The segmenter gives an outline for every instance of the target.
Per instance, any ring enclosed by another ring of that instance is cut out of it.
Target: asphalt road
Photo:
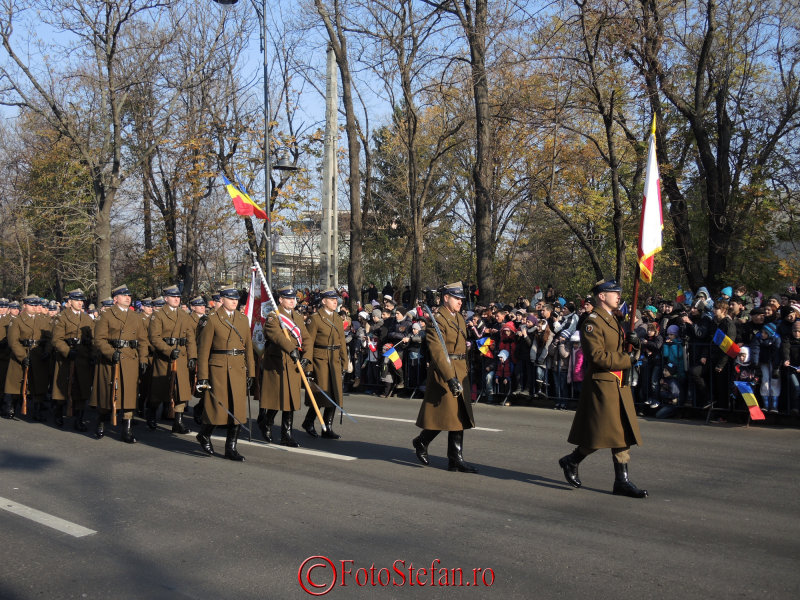
[[[642,420],[643,447],[632,449],[631,480],[651,493],[647,500],[612,497],[613,471],[609,452],[598,452],[580,465],[584,489],[573,490],[566,485],[556,460],[571,449],[565,441],[573,413],[534,408],[476,406],[477,430],[465,432],[465,459],[479,467],[479,475],[446,472],[446,434],[431,443],[432,466],[419,465],[410,446],[419,400],[348,396],[345,406],[359,421],[339,426],[342,440],[313,440],[300,431],[301,452],[273,446],[241,444],[244,464],[203,455],[193,435],[173,436],[166,425],[152,433],[140,422],[135,429],[139,444],[126,445],[113,433],[102,440],[47,425],[0,419],[0,598],[181,599],[309,598],[298,581],[300,566],[310,557],[302,572],[306,588],[320,593],[336,578],[328,598],[796,598],[800,592],[800,459],[800,430],[787,428],[707,426],[699,422]],[[27,507],[94,531],[80,538],[16,513]]]

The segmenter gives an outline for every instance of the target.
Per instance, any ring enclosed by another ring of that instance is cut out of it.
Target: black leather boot
[[[39,422],[43,422],[47,420],[46,416],[43,412],[42,401],[34,401],[33,414],[33,420]]]
[[[210,455],[215,455],[211,441],[211,436],[214,430],[215,426],[210,424],[205,424],[201,426],[200,432],[197,434],[196,438],[205,452]]]
[[[228,424],[225,451],[225,458],[240,462],[245,460],[244,456],[238,453],[237,446],[239,431],[239,424]]]
[[[423,465],[429,465],[428,448],[429,443],[439,434],[439,430],[431,430],[423,429],[419,436],[413,439],[412,442],[417,457]]]
[[[121,435],[121,440],[126,443],[131,444],[136,443],[137,441],[133,434],[132,427],[132,419],[123,419],[123,427]]]
[[[87,427],[84,418],[84,412],[83,408],[78,410],[74,411],[73,424],[75,431],[83,432],[87,431]]]
[[[185,434],[191,433],[191,429],[184,424],[182,420],[183,412],[175,412],[175,416],[172,428],[172,433]]]
[[[563,470],[566,481],[575,488],[580,488],[582,484],[578,475],[578,464],[586,457],[579,452],[577,448],[572,453],[559,459],[559,464]]]
[[[55,407],[55,416],[54,423],[59,427],[63,427],[64,423],[64,403],[57,403]]]
[[[326,429],[322,434],[322,437],[328,439],[339,439],[342,437],[333,431],[332,427],[335,414],[335,407],[325,407],[323,415],[323,419],[325,423]]]
[[[289,447],[298,447],[299,443],[293,438],[292,428],[293,424],[293,411],[282,411],[281,432],[281,445]]]
[[[641,490],[628,479],[628,472],[627,465],[614,461],[615,479],[613,489],[613,495],[620,495],[635,498],[645,498],[649,496],[647,490]]]
[[[2,409],[0,412],[0,416],[6,419],[13,419],[15,414],[13,396],[9,394],[4,394],[3,399]]]
[[[260,408],[257,420],[257,425],[267,443],[272,443],[273,441],[271,434],[271,428],[274,423],[274,418],[278,410],[271,410]]]
[[[304,420],[302,424],[302,427],[308,435],[314,438],[319,437],[316,431],[314,426],[315,412],[312,406],[308,411]]]
[[[105,433],[104,430],[104,424],[105,416],[99,413],[98,412],[95,436],[98,440],[103,438]]]
[[[463,450],[463,430],[458,431],[450,431],[448,435],[448,470],[469,473],[477,473],[478,469],[464,461],[462,456]]]
[[[151,430],[156,430],[158,426],[157,421],[157,406],[147,406],[145,410],[147,427]]]

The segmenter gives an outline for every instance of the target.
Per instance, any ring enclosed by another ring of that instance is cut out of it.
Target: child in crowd
[[[514,364],[508,349],[503,349],[498,354],[498,361],[494,379],[495,387],[498,396],[502,396],[503,400],[497,400],[498,403],[508,407],[508,397],[511,391],[512,380],[514,369]]]
[[[666,363],[662,368],[662,376],[659,381],[658,393],[657,400],[650,404],[651,408],[658,409],[656,413],[656,418],[669,418],[675,415],[679,410],[680,387],[676,375],[676,366],[672,363]]]

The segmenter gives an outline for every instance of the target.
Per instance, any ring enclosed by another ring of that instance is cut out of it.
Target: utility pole
[[[338,288],[338,215],[337,182],[338,118],[338,92],[335,55],[330,43],[327,50],[326,98],[326,121],[323,158],[322,207],[320,250],[320,282],[322,290],[328,287]]]

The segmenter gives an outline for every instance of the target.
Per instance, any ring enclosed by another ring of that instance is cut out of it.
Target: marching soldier
[[[292,447],[300,446],[293,437],[292,428],[294,411],[300,409],[301,393],[300,353],[306,348],[309,338],[302,315],[294,310],[296,303],[296,290],[289,285],[278,290],[278,309],[267,317],[265,332],[268,343],[265,349],[263,361],[264,372],[261,389],[260,407],[257,423],[264,438],[268,443],[272,443],[271,428],[278,410],[282,411],[281,434],[281,445]],[[285,326],[280,325],[283,319]]]
[[[22,401],[23,387],[27,385],[25,392],[30,396],[33,402],[33,419],[37,421],[45,421],[47,417],[41,413],[49,386],[50,340],[49,318],[38,314],[39,300],[38,296],[31,295],[23,298],[23,314],[12,320],[8,327],[7,337],[11,355],[5,383],[5,405],[4,414],[13,417],[16,406]],[[23,383],[27,372],[27,383]]]
[[[152,301],[152,303],[153,313],[157,312],[163,308],[165,306],[166,302],[162,295]]]
[[[96,369],[93,389],[90,404],[98,409],[96,436],[100,440],[104,435],[104,424],[114,407],[114,397],[116,397],[116,408],[122,408],[124,421],[121,439],[127,443],[136,443],[132,430],[132,420],[136,406],[138,382],[140,370],[144,370],[149,349],[146,329],[141,318],[129,309],[131,302],[131,295],[126,285],[120,285],[112,291],[114,306],[102,313],[95,323],[94,342],[96,351],[100,354],[100,361]],[[115,377],[116,366],[118,370],[118,378]]]
[[[235,461],[243,461],[244,457],[238,453],[237,446],[240,423],[247,418],[247,390],[253,387],[255,370],[248,319],[238,310],[239,294],[235,287],[225,287],[220,291],[221,305],[200,327],[197,368],[198,391],[204,391],[203,424],[197,438],[205,452],[214,455],[211,436],[216,426],[227,425],[225,457]]]
[[[53,345],[55,357],[55,368],[52,386],[52,398],[56,406],[55,424],[61,427],[64,423],[64,404],[71,396],[74,415],[73,429],[83,432],[87,430],[83,417],[86,404],[91,395],[94,368],[92,362],[94,321],[82,310],[86,299],[82,290],[77,289],[68,292],[67,307],[58,317],[53,328]]]
[[[16,301],[9,301],[9,308],[8,313],[11,318],[15,318],[19,316],[21,309],[20,302]]]
[[[149,340],[153,355],[153,376],[150,401],[147,407],[147,426],[154,431],[157,427],[156,412],[159,402],[167,406],[172,400],[175,415],[172,428],[172,433],[187,434],[191,430],[181,421],[186,406],[192,395],[190,385],[189,370],[194,370],[197,354],[194,323],[189,315],[179,308],[181,299],[178,286],[172,286],[163,290],[166,306],[152,316],[149,328]]]
[[[621,325],[611,313],[620,306],[621,286],[614,280],[602,280],[591,290],[596,300],[594,309],[583,323],[581,330],[581,345],[583,350],[585,373],[579,403],[568,438],[568,442],[577,446],[572,453],[561,458],[559,463],[569,484],[577,488],[581,487],[577,466],[585,457],[601,448],[610,448],[615,472],[613,494],[639,498],[647,497],[647,491],[638,489],[628,478],[629,449],[631,445],[641,443],[638,424],[630,386],[624,384],[624,373],[631,368],[635,358],[623,350],[626,337]],[[637,348],[641,343],[634,333],[629,333],[627,341]]]
[[[114,306],[114,299],[110,297],[100,300],[100,308],[99,312],[102,313],[107,311]]]
[[[9,312],[9,300],[5,298],[0,298],[0,390],[4,390],[6,375],[10,358],[10,351],[7,336],[7,330],[12,318]],[[5,416],[5,414],[0,414],[0,416]]]
[[[308,327],[308,338],[309,348],[313,347],[312,360],[315,379],[319,387],[343,408],[342,375],[347,366],[348,356],[344,333],[344,323],[337,311],[339,295],[333,287],[320,292],[321,307],[310,319]],[[322,434],[322,438],[337,439],[341,437],[332,430],[336,407],[321,394],[316,398],[320,407],[324,407],[323,418],[326,429]],[[310,407],[302,425],[303,429],[312,437],[318,437],[314,425],[315,412],[310,399],[306,397],[306,405]]]
[[[417,456],[422,464],[429,465],[428,450],[429,443],[442,431],[448,431],[448,470],[470,473],[477,473],[477,468],[463,461],[463,431],[475,426],[471,401],[464,396],[471,390],[467,364],[467,334],[466,323],[460,312],[465,297],[461,281],[445,285],[441,291],[442,303],[435,316],[443,341],[432,324],[427,336],[430,364],[427,375],[425,395],[415,424],[423,431],[412,442]]]
[[[190,314],[196,328],[199,323],[202,317],[206,316],[206,302],[202,296],[197,296],[189,302]]]

